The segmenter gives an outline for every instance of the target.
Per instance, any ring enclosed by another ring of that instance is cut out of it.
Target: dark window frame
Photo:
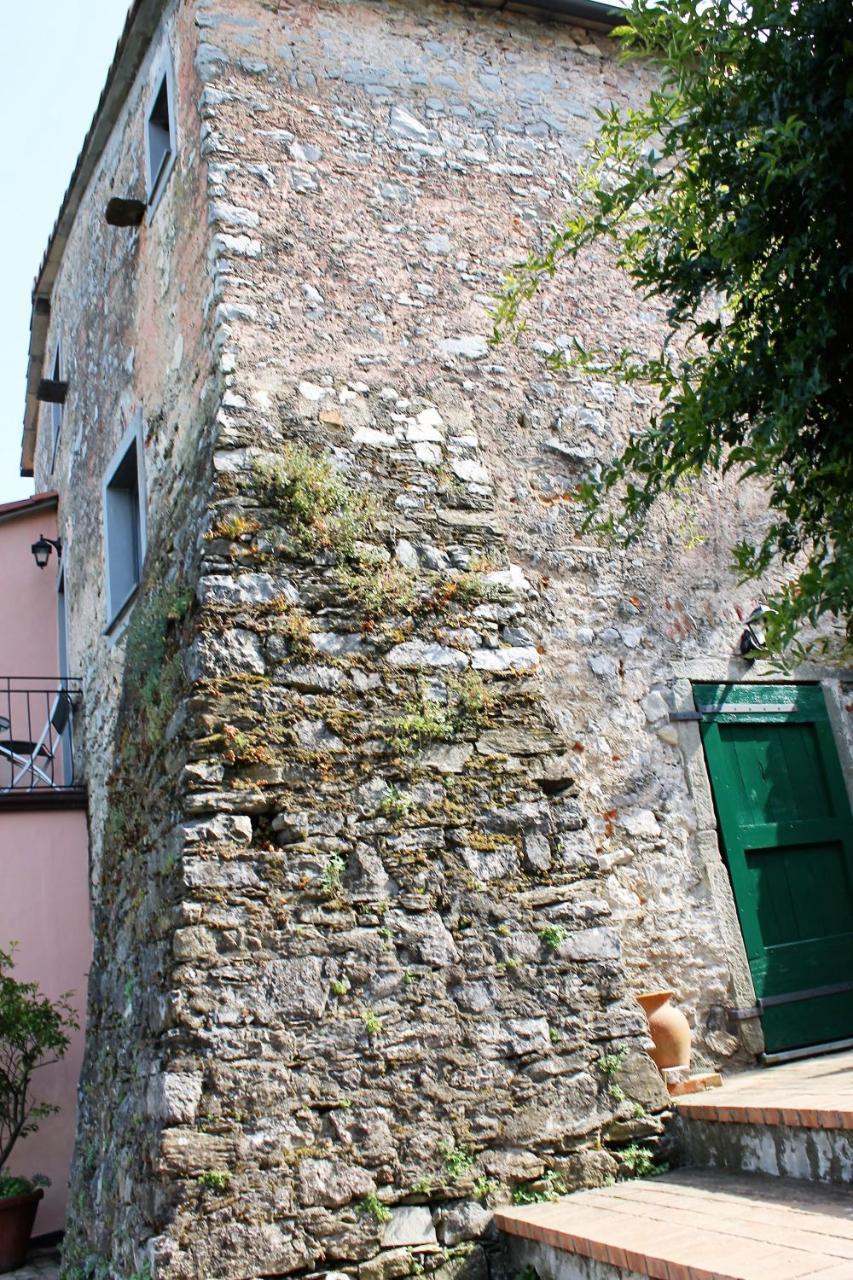
[[[171,60],[166,56],[159,64],[154,86],[149,98],[145,118],[146,191],[150,216],[156,208],[175,162],[177,151],[177,138],[175,112],[175,94]]]
[[[58,446],[63,420],[64,406],[62,402],[51,402],[49,407],[51,427],[51,460],[50,471],[54,470]],[[54,357],[50,377],[55,382],[64,382],[64,356],[61,337],[57,337],[54,350]]]
[[[107,610],[106,633],[110,633],[126,612],[138,590],[141,579],[147,539],[146,502],[142,423],[138,416],[122,439],[105,473],[102,483],[102,499],[104,526],[104,552]]]

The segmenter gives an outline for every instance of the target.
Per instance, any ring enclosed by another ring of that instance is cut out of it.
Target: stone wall
[[[606,38],[563,24],[452,4],[222,0],[167,11],[178,71],[182,156],[160,208],[139,238],[100,227],[105,189],[136,180],[145,68],[71,238],[59,284],[60,313],[79,336],[73,384],[92,389],[70,412],[58,463],[72,611],[72,649],[84,671],[97,942],[66,1276],[249,1277],[340,1269],[372,1279],[499,1268],[489,1253],[488,1205],[612,1178],[628,1143],[657,1134],[663,1097],[631,988],[670,984],[695,1023],[700,1057],[719,1063],[739,1050],[712,1013],[732,992],[724,924],[710,895],[707,860],[668,712],[682,661],[731,651],[750,599],[724,570],[723,536],[761,513],[757,499],[701,485],[663,509],[642,548],[620,558],[584,540],[569,496],[579,475],[640,420],[646,406],[621,389],[551,376],[542,357],[572,335],[632,338],[656,324],[599,255],[540,302],[541,342],[490,351],[486,307],[505,263],[525,252],[570,200],[596,106],[637,103],[651,84],[648,67],[616,64]],[[146,414],[150,546],[143,589],[120,644],[104,639],[98,478],[138,403]],[[116,279],[105,310],[93,283]]]
[[[54,459],[49,406],[42,409],[35,463],[36,490],[58,489],[68,621],[69,671],[83,681],[83,701],[75,715],[75,757],[89,790],[90,882],[94,959],[89,981],[86,1050],[80,1088],[77,1139],[66,1235],[66,1275],[106,1276],[108,1259],[115,1256],[116,1276],[137,1274],[157,1203],[151,1172],[159,1144],[158,1094],[166,985],[174,929],[168,836],[182,812],[178,795],[184,755],[179,733],[183,684],[172,661],[184,598],[178,583],[197,579],[199,535],[206,523],[211,481],[211,453],[222,377],[212,355],[218,313],[208,257],[207,209],[198,108],[200,89],[194,62],[196,31],[193,6],[166,3],[161,30],[142,63],[71,229],[52,297],[46,376],[60,337],[68,392]],[[143,586],[132,609],[108,631],[101,483],[115,451],[139,414],[144,436],[148,546]],[[178,139],[177,159],[156,208],[138,229],[109,227],[103,213],[111,196],[143,198],[145,118],[166,42],[174,64]],[[126,665],[128,640],[135,643],[136,660]]]
[[[546,356],[576,335],[590,342],[640,341],[661,317],[631,294],[602,251],[544,293],[533,317],[537,339],[491,351],[487,307],[507,264],[534,246],[571,201],[584,146],[595,130],[595,108],[639,102],[653,81],[648,66],[616,64],[609,39],[558,23],[452,5],[298,5],[261,14],[250,4],[210,9],[202,55],[216,81],[208,96],[212,208],[224,234],[240,238],[226,287],[243,312],[238,323],[230,423],[220,439],[242,466],[239,450],[281,439],[280,405],[290,399],[297,418],[314,417],[322,427],[316,442],[369,473],[396,464],[410,442],[438,495],[488,489],[508,557],[527,578],[527,632],[571,765],[635,988],[671,986],[695,1027],[700,1057],[719,1065],[739,1049],[721,1027],[719,1007],[732,1002],[727,939],[711,896],[676,731],[669,721],[679,661],[732,654],[757,589],[738,587],[727,568],[728,549],[740,529],[763,518],[761,497],[722,483],[699,482],[659,510],[642,545],[625,554],[603,549],[582,532],[572,493],[578,480],[641,423],[647,408],[635,390],[549,372]],[[405,424],[427,408],[443,420],[419,439]]]

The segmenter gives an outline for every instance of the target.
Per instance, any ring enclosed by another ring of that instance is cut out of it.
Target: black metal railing
[[[4,677],[0,678],[0,794],[50,788],[55,790],[77,788],[82,784],[75,775],[73,747],[73,717],[82,695],[81,681],[66,677]]]

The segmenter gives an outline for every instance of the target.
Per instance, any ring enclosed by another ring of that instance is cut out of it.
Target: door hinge
[[[725,704],[701,705],[697,708],[700,715],[713,714],[734,714],[738,715],[776,713],[791,713],[797,711],[797,705],[793,703],[755,703],[745,704]]]
[[[757,998],[755,1006],[743,1008],[727,1008],[726,1013],[730,1030],[734,1031],[740,1023],[761,1018],[767,1009],[778,1007],[811,999],[826,997],[853,991],[853,981],[846,981],[787,993]]]

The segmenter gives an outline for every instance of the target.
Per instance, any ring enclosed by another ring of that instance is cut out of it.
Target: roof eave
[[[0,504],[0,523],[30,515],[41,511],[56,510],[58,505],[58,494],[54,491],[48,491],[31,496],[25,499],[15,500]]]
[[[85,138],[49,240],[32,291],[32,309],[21,461],[21,475],[33,476],[39,405],[36,393],[43,365],[49,321],[50,298],[60,267],[66,243],[79,207],[169,0],[133,0],[92,122]]]

